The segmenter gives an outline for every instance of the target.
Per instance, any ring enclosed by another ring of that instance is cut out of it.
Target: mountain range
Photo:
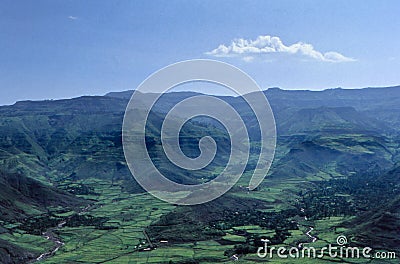
[[[302,200],[317,222],[328,217],[348,216],[352,218],[338,224],[335,228],[345,227],[357,245],[367,246],[378,236],[375,247],[400,252],[398,239],[400,223],[399,205],[400,191],[399,187],[400,163],[399,147],[400,141],[400,86],[392,87],[353,89],[331,89],[320,91],[283,90],[275,87],[264,91],[274,113],[277,129],[277,147],[275,159],[267,178],[257,190],[247,198],[241,187],[246,184],[244,178],[227,194],[209,206],[191,207],[177,207],[145,225],[151,239],[166,240],[180,242],[205,241],[210,239],[231,245],[234,252],[245,255],[251,251],[253,237],[235,231],[235,235],[245,239],[241,242],[227,243],[223,238],[235,230],[227,215],[256,210],[263,218],[276,217],[263,213],[266,208],[278,208],[275,213],[289,223],[297,201]],[[103,96],[85,96],[71,99],[39,101],[22,101],[9,106],[0,106],[0,263],[28,263],[41,255],[41,248],[51,248],[51,244],[31,247],[19,240],[19,236],[36,235],[34,242],[40,244],[41,232],[53,228],[63,219],[72,227],[76,221],[85,226],[115,230],[106,224],[113,221],[112,217],[106,220],[93,214],[86,219],[77,217],[62,218],[62,214],[77,214],[89,204],[97,206],[106,190],[99,190],[96,181],[107,183],[108,188],[120,188],[120,192],[128,196],[144,194],[144,190],[134,181],[126,164],[122,148],[121,130],[124,113],[133,91],[107,93]],[[187,123],[182,132],[182,138],[187,138],[183,147],[184,154],[195,157],[199,154],[198,140],[208,134],[216,136],[219,148],[218,156],[213,165],[198,173],[189,173],[171,164],[163,154],[159,136],[163,118],[172,106],[184,99],[199,94],[191,92],[164,93],[153,110],[148,122],[149,131],[146,138],[150,155],[159,167],[171,180],[181,183],[194,184],[212,179],[226,162],[229,154],[229,136],[219,125],[208,119],[193,120]],[[242,115],[248,129],[252,143],[256,145],[259,140],[259,128],[247,106],[240,97],[220,96]],[[310,205],[310,199],[320,201],[327,187],[337,189],[347,200],[334,201],[328,209],[316,204]],[[187,223],[194,221],[193,212],[199,223],[194,230],[176,219],[187,219]],[[254,216],[250,213],[247,219],[239,224],[241,217],[236,218],[237,225],[254,225],[250,220]],[[369,181],[370,185],[363,194],[371,197],[364,200],[358,190]],[[354,212],[344,210],[345,204],[354,206]],[[67,254],[69,246],[67,241],[65,249],[55,254]],[[44,225],[39,227],[31,223],[39,219]],[[281,230],[286,228],[271,225],[270,229]],[[327,216],[318,215],[317,210],[327,212]],[[272,190],[281,190],[283,195],[274,194]],[[142,100],[147,100],[147,94],[140,94]],[[217,228],[222,222],[229,227]],[[275,231],[276,242],[281,233]],[[379,199],[387,201],[378,206]],[[176,237],[176,233],[181,233],[182,238]],[[345,191],[341,186],[349,186]],[[362,207],[366,202],[370,207]],[[195,261],[206,263],[204,259]],[[122,196],[114,199],[126,199]]]

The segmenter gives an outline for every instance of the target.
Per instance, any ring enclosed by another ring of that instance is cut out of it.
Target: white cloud
[[[205,54],[217,57],[240,57],[247,62],[249,62],[253,60],[255,56],[272,53],[282,53],[294,55],[301,55],[318,61],[333,62],[346,62],[355,61],[355,59],[345,56],[337,52],[332,51],[324,53],[315,50],[311,44],[300,42],[287,46],[283,43],[279,37],[266,35],[264,36],[258,36],[255,40],[239,39],[235,39],[231,44],[227,46],[223,44],[220,45],[215,49]]]
[[[68,16],[68,19],[75,20],[77,20],[79,18],[75,16]]]

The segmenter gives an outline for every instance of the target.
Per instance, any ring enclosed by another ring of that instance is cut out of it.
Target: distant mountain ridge
[[[278,96],[282,99],[285,99],[300,95],[306,97],[311,100],[315,100],[323,98],[324,96],[328,96],[335,99],[344,99],[350,96],[357,96],[362,95],[362,99],[370,99],[375,100],[382,97],[382,92],[385,93],[384,98],[389,97],[400,97],[400,85],[396,86],[384,87],[370,87],[349,89],[339,88],[331,88],[318,91],[308,90],[300,90],[292,89],[288,90],[277,87],[269,88],[263,91],[266,94],[272,96]],[[133,94],[134,90],[125,90],[127,91],[115,92],[109,92],[103,96],[125,99],[129,99]],[[184,94],[197,93],[192,92],[171,92],[171,94]],[[301,100],[301,97],[296,98]]]
[[[382,130],[389,130],[393,129],[400,130],[400,116],[396,113],[400,113],[400,86],[392,86],[394,87],[347,89],[337,88],[320,91],[300,90],[283,90],[279,88],[271,88],[264,91],[274,112],[278,125],[278,130],[280,124],[293,116],[303,117],[304,111],[295,113],[301,109],[320,109],[325,112],[330,108],[330,112],[343,113],[344,108],[350,111],[349,107],[351,107],[359,113],[354,112],[345,114],[348,117],[352,116],[361,119],[367,119],[362,127],[366,128],[365,123],[373,122],[373,126]],[[163,102],[173,105],[185,98],[200,94],[192,92],[174,92],[163,94]],[[106,93],[105,97],[110,97],[128,100],[133,95],[134,90],[119,92]],[[235,106],[239,110],[243,107],[243,103],[235,97],[227,96],[217,96]],[[356,125],[348,125],[354,128],[360,127],[363,120],[358,120]],[[290,128],[286,126],[280,130],[285,131]],[[314,114],[322,114],[315,110]],[[158,109],[159,112],[165,109]],[[299,131],[299,128],[292,129]],[[332,108],[342,108],[336,110]]]

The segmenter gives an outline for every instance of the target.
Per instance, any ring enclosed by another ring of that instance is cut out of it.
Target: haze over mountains
[[[308,129],[315,130],[320,130],[333,128],[339,124],[350,129],[391,131],[390,130],[400,128],[400,122],[398,114],[400,107],[399,103],[400,97],[400,85],[395,87],[352,89],[343,89],[339,88],[320,91],[296,90],[284,90],[277,88],[271,88],[265,91],[265,93],[274,112],[280,134],[305,131]],[[190,91],[164,94],[162,107],[172,106],[183,99],[197,94]],[[246,107],[244,101],[233,97],[223,96],[222,98],[237,108],[239,111]],[[124,99],[129,99],[134,91],[126,91],[122,92],[111,92],[104,96],[109,97]],[[167,110],[156,107],[156,111],[163,112]]]
[[[158,220],[148,224],[150,237],[174,240],[171,230],[180,230],[183,238],[175,240],[182,242],[211,239],[220,240],[225,229],[205,233],[211,222],[226,221],[227,213],[248,209],[254,211],[271,206],[286,208],[295,207],[292,197],[308,202],[305,192],[318,193],[320,187],[301,187],[304,193],[299,194],[299,188],[306,182],[329,182],[351,199],[345,203],[354,203],[353,219],[344,224],[355,237],[355,241],[361,245],[367,245],[379,231],[379,239],[374,246],[398,251],[400,228],[399,204],[400,86],[395,87],[355,89],[332,89],[321,91],[291,91],[274,88],[264,91],[275,114],[278,136],[277,153],[269,176],[251,197],[244,197],[241,187],[234,187],[231,192],[209,206],[200,207],[200,223],[197,238],[189,237],[184,229],[179,229],[180,222],[175,222],[178,216],[187,215],[193,208],[180,208],[165,214]],[[140,194],[144,192],[132,178],[126,164],[122,149],[121,130],[124,112],[132,91],[110,93],[103,96],[85,96],[71,99],[48,101],[24,101],[0,108],[0,263],[24,263],[38,257],[42,252],[38,248],[31,248],[17,239],[17,233],[36,235],[39,242],[41,233],[54,225],[66,211],[77,211],[89,204],[96,204],[102,197],[95,184],[89,183],[94,179],[119,188],[126,194]],[[192,92],[165,93],[149,118],[149,133],[146,138],[150,154],[165,173],[174,181],[193,184],[212,179],[224,163],[229,152],[229,135],[211,120],[195,120],[186,124],[182,136],[188,139],[182,150],[191,157],[199,154],[198,141],[204,135],[210,134],[218,137],[219,154],[213,165],[202,172],[190,174],[162,160],[159,135],[163,115],[177,102],[197,94]],[[220,98],[232,105],[243,117],[253,143],[259,141],[259,127],[248,107],[241,98],[225,96]],[[335,210],[325,208],[328,216],[339,214],[350,214],[336,201]],[[271,201],[262,197],[269,194],[273,186],[283,189],[285,194],[274,197]],[[318,218],[316,211],[324,211],[315,204],[307,209]],[[82,221],[87,226],[95,226],[97,217],[94,212],[92,220]],[[339,180],[350,186],[348,190],[341,190]],[[29,219],[44,223],[41,227],[33,225]],[[359,189],[365,189],[366,200],[362,200]],[[361,179],[367,179],[371,187],[365,188]],[[283,182],[292,184],[286,188],[279,185]],[[362,204],[370,206],[366,212]],[[68,254],[68,249],[57,254]],[[373,193],[379,195],[378,199],[373,198]],[[386,202],[378,206],[379,200]],[[146,100],[146,93],[141,97]]]

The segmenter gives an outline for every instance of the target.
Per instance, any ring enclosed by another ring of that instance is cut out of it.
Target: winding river
[[[55,233],[55,231],[62,229],[66,224],[68,220],[72,218],[75,215],[80,215],[83,213],[88,211],[94,205],[87,205],[86,207],[79,211],[79,212],[67,217],[59,222],[57,226],[56,227],[52,227],[48,229],[43,233],[43,237],[48,240],[54,243],[54,247],[49,251],[42,254],[38,257],[32,262],[30,263],[34,263],[48,258],[54,255],[61,247],[65,245],[65,244]]]

